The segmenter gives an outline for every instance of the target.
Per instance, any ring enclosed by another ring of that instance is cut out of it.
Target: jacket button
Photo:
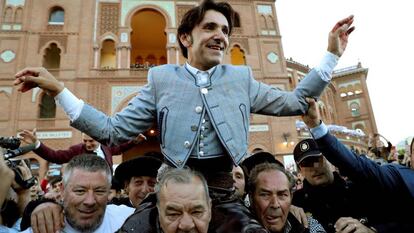
[[[206,88],[202,88],[201,91],[202,94],[208,94],[208,89]]]
[[[204,152],[203,151],[199,151],[199,155],[202,156],[204,155]]]
[[[198,113],[198,114],[202,112],[202,107],[201,106],[197,106],[195,109],[195,112]]]
[[[191,128],[192,131],[197,131],[198,128],[197,125],[192,125]]]
[[[181,160],[177,160],[177,164],[180,165],[184,162]]]
[[[191,143],[189,141],[185,141],[184,144],[185,149],[186,148],[190,148],[191,147]]]
[[[199,145],[199,147],[202,147],[200,148],[204,147],[204,143],[201,142]]]

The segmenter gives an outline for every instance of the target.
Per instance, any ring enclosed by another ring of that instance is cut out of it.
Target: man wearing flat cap
[[[132,207],[137,208],[142,201],[147,195],[149,193],[154,192],[154,187],[156,183],[157,172],[161,165],[162,161],[158,159],[151,156],[142,156],[123,162],[117,167],[115,171],[115,178],[122,183],[125,190],[128,195],[128,198],[122,198],[113,202],[115,204],[123,204]]]
[[[328,233],[336,232],[334,225],[340,217],[351,217],[357,219],[365,219],[360,208],[366,206],[358,200],[360,200],[357,187],[350,182],[343,179],[334,169],[333,165],[323,156],[316,143],[313,139],[304,139],[298,143],[294,149],[294,159],[304,177],[303,188],[294,192],[293,197],[292,204],[303,208],[306,213],[314,215],[312,216],[319,221]]]
[[[283,163],[276,159],[274,155],[268,152],[264,151],[260,151],[258,152],[253,154],[246,158],[241,164],[246,170],[247,172],[247,176],[249,175],[251,171],[254,167],[255,166],[262,163],[275,163],[283,167],[284,167]]]

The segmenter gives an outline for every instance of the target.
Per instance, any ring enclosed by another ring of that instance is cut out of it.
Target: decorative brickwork
[[[250,54],[250,50],[248,40],[248,38],[230,38],[230,45],[233,45],[233,43],[237,43],[241,45],[242,49],[248,54]]]
[[[89,86],[88,87],[88,103],[100,110],[104,112],[106,112],[106,111],[108,107],[110,97],[107,95],[108,91],[106,87],[106,83],[90,82]]]
[[[272,148],[272,144],[271,137],[269,137],[269,133],[267,132],[257,132],[253,133],[250,133],[250,140],[249,144],[252,145],[259,144],[267,147],[268,148]]]
[[[117,3],[101,3],[100,6],[100,16],[99,29],[100,35],[101,35],[107,32],[111,32],[115,34],[116,35],[118,35],[119,21],[119,12],[120,14],[119,8],[119,4]]]
[[[68,41],[67,35],[40,35],[38,49],[38,53],[40,53],[40,49],[44,47],[47,44],[52,41],[54,41],[58,42],[61,47],[62,45],[62,47],[64,51],[62,52],[66,53],[67,45],[67,39]]]
[[[177,13],[177,25],[179,25],[181,21],[181,20],[186,12],[195,6],[189,5],[177,5],[177,9],[176,7]]]
[[[63,29],[63,25],[56,25],[48,24],[47,27],[47,31],[53,31],[51,32],[56,31],[62,31]]]

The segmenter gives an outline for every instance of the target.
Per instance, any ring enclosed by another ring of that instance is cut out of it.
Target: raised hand
[[[28,144],[36,143],[37,139],[36,133],[36,129],[36,128],[32,130],[34,131],[26,130],[25,130],[19,134],[19,135],[24,142]]]
[[[60,93],[64,89],[63,85],[59,83],[57,79],[44,68],[40,67],[31,68],[33,67],[28,67],[16,73],[15,78],[14,85],[19,86],[18,91],[25,92],[31,90],[32,88],[39,87],[45,91],[49,95],[53,97]]]
[[[338,56],[339,57],[341,57],[345,50],[347,46],[349,35],[353,32],[355,28],[352,24],[354,19],[354,15],[351,15],[346,18],[339,21],[338,21],[329,34],[328,47],[328,51]]]

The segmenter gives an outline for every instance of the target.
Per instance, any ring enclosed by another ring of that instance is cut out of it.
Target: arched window
[[[353,101],[350,105],[351,111],[352,116],[355,117],[360,116],[360,107],[358,103],[354,102]]]
[[[56,114],[56,106],[54,98],[46,94],[43,94],[39,105],[39,118],[55,118]]]
[[[261,15],[260,18],[260,22],[263,30],[266,30],[268,28],[266,20],[266,17],[263,15]]]
[[[22,22],[23,10],[22,8],[17,8],[15,13],[15,17],[14,21],[17,23],[21,23]]]
[[[272,16],[270,15],[268,16],[267,17],[267,28],[273,30],[275,29],[275,22]]]
[[[135,60],[135,64],[141,64],[141,66],[144,62],[142,56],[137,56]]]
[[[49,17],[49,24],[55,24],[59,25],[64,24],[64,12],[63,8],[59,7],[53,7],[51,11]]]
[[[147,56],[146,59],[146,64],[151,65],[149,66],[153,65],[156,65],[157,63],[156,59],[154,55],[151,54]]]
[[[48,48],[45,49],[45,52],[43,58],[43,65],[45,68],[54,69],[59,69],[60,67],[60,55],[61,51],[58,47],[56,43],[51,43]]]
[[[231,64],[236,65],[246,65],[245,55],[243,50],[237,45],[236,45],[231,49],[230,54],[231,52]]]
[[[164,16],[159,12],[153,9],[142,9],[135,13],[131,18],[131,30],[132,28],[131,37],[131,65],[134,65],[134,63],[139,56],[143,58],[143,62],[140,63],[146,66],[162,64],[161,58],[158,62],[156,58],[167,57],[167,52],[166,47],[167,41],[167,37],[165,32],[167,23]]]
[[[167,64],[167,60],[165,56],[161,56],[159,59],[159,64],[158,62],[159,65],[166,64]]]
[[[13,9],[11,7],[7,7],[4,14],[4,21],[5,23],[9,23],[13,22]]]
[[[115,43],[113,40],[107,39],[105,40],[104,40],[102,44],[100,61],[101,67],[102,68],[112,69],[116,67],[116,54]]]

